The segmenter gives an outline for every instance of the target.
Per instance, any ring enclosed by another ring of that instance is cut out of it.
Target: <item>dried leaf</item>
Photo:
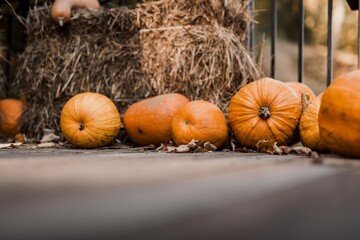
[[[279,146],[279,147],[283,154],[287,155],[291,153],[292,149],[291,147],[287,146]]]
[[[55,145],[55,143],[51,142],[44,142],[46,143],[41,143],[36,146],[39,148],[45,148],[54,147]]]
[[[204,145],[204,149],[210,151],[216,151],[217,147],[211,143],[209,142],[205,142]]]
[[[23,144],[20,142],[16,143],[12,143],[0,144],[0,149],[13,148],[17,148],[21,145]]]
[[[40,143],[52,142],[56,142],[60,140],[60,137],[52,132],[48,133],[45,133],[41,140],[40,139]]]
[[[200,147],[198,147],[192,152],[197,153],[203,153],[208,152],[210,151],[206,149],[199,146]]]
[[[178,147],[172,146],[167,146],[166,151],[170,153],[171,152],[176,152],[176,148]]]
[[[259,152],[265,152],[270,154],[274,154],[275,153],[280,155],[282,154],[282,150],[277,146],[277,142],[273,141],[274,140],[270,140],[262,139],[264,140],[260,140],[256,145],[258,153]]]
[[[179,145],[179,146],[175,148],[175,152],[178,153],[186,153],[190,152],[190,148],[186,145]]]
[[[231,150],[234,151],[236,150],[236,140],[233,138],[231,138],[230,143]]]
[[[304,147],[293,147],[291,152],[293,152],[297,154],[303,154],[310,155],[312,151],[310,148]]]
[[[195,149],[199,146],[199,142],[198,141],[200,140],[196,140],[192,139],[187,145],[190,149],[194,150]]]
[[[24,134],[20,133],[19,133],[15,135],[15,142],[19,143],[23,143],[27,141],[26,136]]]
[[[237,147],[235,150],[235,152],[250,153],[254,153],[258,151],[244,147]]]
[[[215,146],[209,142],[205,142],[201,140],[196,140],[192,139],[188,144],[180,145],[176,147],[174,146],[164,146],[166,145],[161,146],[156,150],[161,151],[166,151],[172,153],[170,152],[183,153],[193,152],[196,153],[205,152],[214,151],[217,149],[216,146]]]

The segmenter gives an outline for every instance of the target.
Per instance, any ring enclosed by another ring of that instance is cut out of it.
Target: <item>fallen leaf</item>
[[[277,142],[273,141],[274,140],[270,140],[262,139],[264,140],[260,140],[256,145],[258,153],[259,152],[263,152],[268,153],[272,155],[275,153],[280,155],[282,154],[282,150],[277,146]]]
[[[53,142],[59,141],[60,139],[60,137],[52,132],[48,133],[44,134],[44,135],[40,141],[40,143]]]
[[[235,150],[235,152],[250,153],[254,153],[257,151],[255,150],[244,147],[237,147]]]
[[[236,140],[233,138],[231,138],[230,142],[231,150],[234,151],[236,150]]]
[[[17,148],[21,145],[23,144],[20,142],[16,142],[18,143],[12,143],[0,144],[0,149],[11,148]]]
[[[279,147],[283,154],[287,155],[291,153],[292,149],[291,147],[287,146],[279,146]]]
[[[19,133],[15,135],[15,142],[22,143],[26,142],[26,136],[24,134],[20,133]]]
[[[293,152],[299,154],[303,154],[310,155],[312,151],[310,148],[306,147],[293,147],[291,152]]]
[[[44,142],[46,143],[41,143],[36,145],[36,147],[40,148],[44,148],[53,147],[55,146],[55,143],[53,142]]]
[[[209,142],[205,142],[204,145],[204,149],[210,151],[216,151],[217,147]]]
[[[175,148],[175,152],[178,153],[186,153],[190,152],[190,149],[188,145],[179,145],[179,146]]]

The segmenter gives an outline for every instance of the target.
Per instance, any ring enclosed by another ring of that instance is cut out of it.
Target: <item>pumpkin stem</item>
[[[261,119],[265,120],[269,118],[270,118],[271,115],[269,107],[260,107],[258,115]]]
[[[82,131],[85,129],[84,123],[82,122],[80,122],[79,130]]]

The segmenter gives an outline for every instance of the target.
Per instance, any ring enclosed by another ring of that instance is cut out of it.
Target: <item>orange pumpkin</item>
[[[98,0],[55,0],[51,8],[51,18],[61,26],[70,19],[72,9],[76,9],[80,8],[84,9],[95,10],[100,8],[100,4],[99,4]]]
[[[121,125],[120,115],[114,103],[106,96],[98,93],[88,92],[84,92],[74,96],[66,102],[61,112],[60,123],[61,130],[65,138],[74,146],[82,148],[92,148],[101,147],[110,144],[117,135]]]
[[[262,78],[246,85],[239,90],[231,99],[228,114],[228,119],[232,130],[238,142],[243,146],[250,148],[256,148],[256,144],[262,140],[272,140],[278,143],[278,145],[287,145],[292,138],[299,121],[302,109],[301,101],[293,90],[282,82],[269,78]]]
[[[311,102],[315,101],[316,97],[316,95],[314,93],[306,84],[298,82],[285,82],[285,84],[293,89],[297,94],[300,99],[301,99],[301,97],[302,93],[306,93],[304,94],[309,98],[307,99]]]
[[[157,145],[168,142],[172,139],[171,134],[171,120],[181,107],[185,106],[189,101],[185,96],[175,93],[169,93],[142,100],[131,105],[126,111],[124,115],[124,125],[128,136],[136,145],[143,146],[152,144]]]
[[[331,85],[326,89],[322,97],[319,115],[319,121],[320,135],[326,146],[335,153],[340,155],[352,157],[360,157],[360,97],[359,93],[360,89],[360,70],[357,70],[341,76],[335,79]]]
[[[207,101],[199,100],[190,102],[185,106],[179,110],[177,114],[175,115],[171,124],[171,127],[173,139],[176,144],[180,145],[189,143],[192,139],[197,140],[201,140],[205,142],[210,142],[218,148],[222,146],[226,141],[228,137],[228,132],[227,123],[224,115],[220,108],[214,104]]]
[[[320,137],[318,117],[320,108],[321,100],[323,94],[320,94],[315,100],[308,105],[302,114],[299,125],[300,134],[300,138],[302,143],[305,147],[309,147],[310,149],[315,150],[320,152],[324,152],[328,150],[324,142]]]
[[[24,107],[23,102],[17,99],[9,99],[11,98],[7,99],[0,100],[0,134],[1,134],[7,137],[12,137],[19,133],[20,129],[20,125],[21,117]]]

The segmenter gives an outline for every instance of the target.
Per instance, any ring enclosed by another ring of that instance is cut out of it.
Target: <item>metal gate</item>
[[[333,79],[333,46],[332,37],[333,31],[332,27],[333,19],[333,0],[328,0],[327,9],[328,14],[327,18],[327,70],[326,81],[328,87]],[[305,29],[304,25],[305,17],[304,4],[304,0],[298,0],[299,13],[298,20],[299,31],[298,48],[298,82],[303,82],[304,66],[304,56],[303,52],[304,48],[304,35]],[[277,43],[278,15],[278,0],[271,0],[271,60],[270,67],[271,65],[271,70],[270,74],[272,78],[276,78],[276,47]],[[254,41],[255,27],[253,22],[249,22],[249,28],[248,47],[253,53],[254,47]],[[357,22],[358,39],[357,43],[358,51],[357,55],[358,57],[358,69],[360,66],[360,14],[358,14],[358,24]],[[352,10],[358,10],[360,13],[360,0],[347,0],[349,5]],[[250,15],[254,18],[254,12],[255,0],[249,0],[249,4],[248,7]]]

